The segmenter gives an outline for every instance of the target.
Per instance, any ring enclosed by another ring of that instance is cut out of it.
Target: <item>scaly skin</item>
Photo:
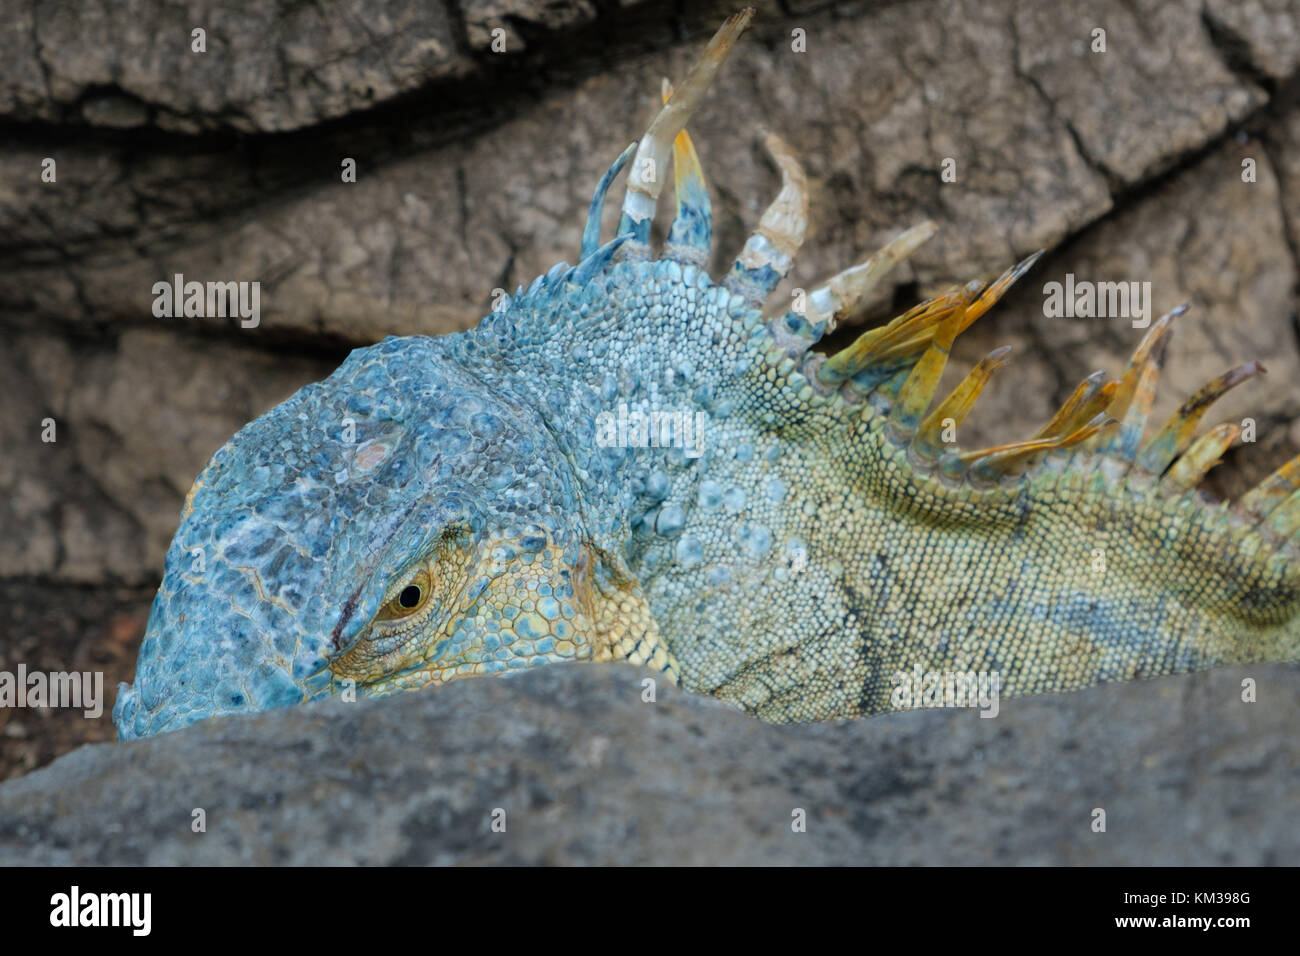
[[[205,467],[187,500],[141,649],[135,688],[122,685],[113,715],[123,738],[145,736],[220,714],[294,704],[347,689],[374,696],[561,661],[622,659],[649,666],[691,690],[732,700],[763,719],[797,722],[889,710],[896,671],[997,671],[1004,696],[1070,689],[1107,681],[1300,656],[1300,571],[1291,537],[1300,525],[1294,464],[1239,505],[1209,503],[1193,487],[1233,435],[1224,431],[1186,448],[1204,401],[1175,422],[1188,427],[1141,441],[1170,318],[1153,325],[1125,378],[1046,431],[1049,444],[964,455],[937,435],[958,425],[969,402],[951,403],[923,422],[953,336],[992,304],[1028,263],[985,290],[980,284],[863,338],[831,361],[811,348],[837,318],[852,311],[882,269],[857,270],[811,294],[805,309],[765,322],[760,310],[803,236],[802,174],[779,140],[769,140],[786,185],[723,284],[700,270],[709,248],[709,203],[681,117],[649,131],[633,168],[619,239],[595,248],[604,190],[626,153],[599,187],[578,267],[558,266],[464,334],[393,339],[354,352],[338,370],[242,429]],[[672,447],[604,447],[599,416],[623,404],[632,412],[704,412],[698,458]],[[662,161],[672,143],[679,213],[662,258],[652,259],[647,239],[657,186],[640,160]],[[674,101],[687,114],[749,16],[730,19]],[[874,261],[892,265],[930,233],[918,226]],[[1247,366],[1209,396],[1254,373]]]

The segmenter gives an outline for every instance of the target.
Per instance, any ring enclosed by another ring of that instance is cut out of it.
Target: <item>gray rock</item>
[[[995,720],[968,710],[900,713],[862,721],[800,726],[767,726],[713,701],[659,686],[657,703],[642,702],[643,673],[623,665],[548,666],[513,678],[457,681],[439,690],[350,704],[340,701],[215,721],[140,742],[87,746],[30,775],[0,785],[0,864],[318,864],[582,863],[722,864],[1300,864],[1300,834],[1292,819],[1300,798],[1300,668],[1268,666],[1100,687],[1078,693],[1004,702]],[[1258,681],[1258,703],[1239,700],[1244,676]],[[1095,808],[1105,809],[1105,833],[1092,831]],[[192,832],[195,809],[204,811],[207,832]],[[799,810],[806,814],[806,832],[793,832]]]
[[[133,141],[80,136],[56,149],[32,131],[1,158],[19,266],[0,278],[0,310],[80,321],[148,322],[151,283],[174,272],[260,280],[267,286],[263,337],[371,342],[387,334],[443,332],[473,324],[486,312],[494,287],[511,288],[574,256],[592,186],[623,145],[641,134],[658,105],[660,76],[682,77],[730,3],[710,4],[694,12],[686,42],[621,25],[608,37],[591,35],[587,4],[492,0],[466,11],[470,32],[489,22],[545,25],[552,40],[516,70],[513,56],[492,55],[456,89],[414,110],[371,110],[327,126],[321,108],[291,119],[275,114],[256,130],[299,129],[293,137],[267,137],[254,149],[232,149],[230,141],[161,136],[142,149]],[[775,299],[864,257],[902,228],[928,215],[944,230],[897,279],[921,282],[922,291],[1001,271],[1015,256],[1060,243],[1111,210],[1117,192],[1130,189],[1197,153],[1264,105],[1269,95],[1228,67],[1195,2],[1182,0],[1139,22],[1119,0],[1102,6],[916,2],[875,9],[852,5],[790,15],[767,3],[691,125],[718,210],[716,267],[726,267],[776,190],[776,176],[756,144],[760,123],[786,136],[806,165],[813,194],[812,233],[790,280]],[[263,82],[265,96],[314,100],[318,85],[307,76]],[[344,75],[363,71],[312,34],[296,45]],[[40,159],[61,152],[58,185],[39,181]],[[1088,33],[1098,23],[1110,24],[1108,52],[1091,53]],[[129,109],[93,101],[114,123],[129,122]],[[358,159],[358,182],[340,183],[342,158]],[[100,43],[99,34],[62,39],[69,50]],[[791,31],[805,30],[807,53],[792,50]],[[940,182],[940,164],[954,161],[957,181]],[[355,15],[369,22],[387,15],[379,6]],[[245,108],[222,103],[221,122]],[[264,50],[270,41],[249,41],[238,49]],[[1134,235],[1125,243],[1139,255],[1144,239]],[[157,64],[158,84],[176,73]],[[645,32],[657,48],[642,53]]]
[[[460,45],[447,4],[405,0],[367,0],[363,5],[337,0],[301,4],[277,0],[229,0],[216,8],[200,2],[160,3],[150,0],[30,3],[6,0],[2,18],[11,27],[0,35],[0,56],[7,69],[0,86],[0,111],[17,120],[82,123],[110,127],[154,126],[187,134],[211,129],[274,132],[295,129],[378,104],[433,80],[444,80],[467,72],[472,65]],[[205,51],[194,49],[193,30],[203,29]]]
[[[1284,82],[1293,77],[1300,62],[1300,4],[1293,0],[1210,0],[1205,5],[1206,21],[1229,64],[1240,73],[1257,76],[1266,81]]]
[[[470,0],[461,5],[467,41],[471,49],[481,52],[520,52],[528,45],[517,29],[518,24],[532,29],[561,30],[593,21],[598,13],[594,0]],[[493,47],[494,40],[498,41],[496,51]]]

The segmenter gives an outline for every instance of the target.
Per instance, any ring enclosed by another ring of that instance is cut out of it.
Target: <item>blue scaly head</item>
[[[195,483],[171,548],[139,658],[136,687],[121,690],[114,714],[122,737],[144,736],[217,714],[292,704],[353,685],[368,694],[592,654],[583,594],[588,567],[575,474],[534,407],[476,377],[467,356],[495,335],[490,324],[459,343],[427,338],[393,338],[355,353],[324,383],[309,386],[244,429],[218,451]]]

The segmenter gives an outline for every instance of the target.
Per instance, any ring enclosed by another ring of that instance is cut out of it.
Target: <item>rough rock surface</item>
[[[244,422],[337,365],[349,348],[395,333],[440,333],[476,323],[498,288],[512,288],[575,253],[590,191],[610,160],[641,131],[657,106],[659,76],[680,77],[735,0],[682,3],[588,0],[245,0],[224,4],[0,0],[0,99],[1,349],[0,576],[10,613],[0,640],[0,667],[84,656],[89,634],[140,632],[185,490],[211,453]],[[992,274],[1039,246],[1051,250],[1025,285],[960,340],[951,376],[1000,343],[1016,346],[1013,364],[989,389],[960,437],[967,444],[1031,434],[1080,377],[1098,367],[1119,371],[1139,333],[1120,320],[1044,318],[1042,283],[1063,278],[1151,281],[1156,312],[1187,300],[1156,409],[1167,412],[1203,381],[1236,363],[1262,357],[1270,374],[1235,391],[1206,423],[1254,417],[1259,441],[1232,452],[1210,479],[1213,490],[1234,494],[1300,449],[1295,312],[1300,223],[1300,4],[1294,0],[994,0],[768,1],[691,126],[710,182],[717,220],[715,270],[725,267],[777,188],[777,174],[756,144],[760,121],[789,139],[808,168],[813,226],[796,270],[772,301],[860,259],[901,228],[929,216],[943,228],[867,315],[869,321],[950,283]],[[152,284],[180,272],[189,278],[262,282],[262,320],[255,330],[222,320],[154,318]],[[101,731],[0,711],[0,778],[23,772]],[[113,636],[107,671],[128,678],[135,646]],[[81,610],[103,607],[114,620],[87,631]],[[340,182],[343,159],[357,160],[358,182]],[[40,441],[44,418],[56,419],[58,443]],[[193,28],[206,29],[207,53],[191,51]],[[57,161],[57,182],[42,182],[42,159]],[[956,181],[941,180],[943,160],[954,160]],[[1255,181],[1242,182],[1242,160],[1254,161]]]
[[[267,133],[299,128],[379,103],[426,83],[466,73],[471,64],[457,40],[452,7],[441,3],[416,3],[409,0],[368,0],[362,6],[342,0],[319,0],[308,5],[280,0],[229,0],[215,7],[205,3],[126,0],[23,2],[7,1],[4,20],[12,25],[0,42],[8,72],[0,97],[0,107],[12,119],[78,123],[113,128],[152,127],[190,133],[210,128]]]
[[[996,719],[980,719],[974,711],[924,711],[835,724],[788,726],[763,725],[714,701],[660,686],[655,703],[642,702],[643,673],[625,665],[554,666],[509,678],[456,682],[440,690],[348,705],[340,701],[203,724],[146,741],[86,747],[27,777],[0,785],[0,864],[443,864],[612,863],[693,864],[1300,864],[1294,809],[1300,799],[1300,745],[1295,736],[1300,670],[1278,666],[1104,687],[1095,691],[1003,703]],[[1258,703],[1242,703],[1240,682],[1247,675],[1258,680]],[[1105,832],[1093,832],[1094,809],[1105,810]],[[202,809],[206,832],[193,833],[194,812]],[[807,831],[794,832],[802,809]]]

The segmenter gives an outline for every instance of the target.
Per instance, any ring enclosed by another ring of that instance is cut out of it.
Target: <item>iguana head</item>
[[[523,405],[502,400],[448,356],[438,340],[412,336],[356,351],[330,379],[304,389],[239,432],[212,459],[194,485],[170,550],[139,658],[136,685],[122,688],[114,715],[123,737],[144,736],[213,715],[288,705],[355,685],[361,693],[379,694],[467,675],[500,673],[547,661],[592,656],[588,549],[567,464],[537,416]]]

